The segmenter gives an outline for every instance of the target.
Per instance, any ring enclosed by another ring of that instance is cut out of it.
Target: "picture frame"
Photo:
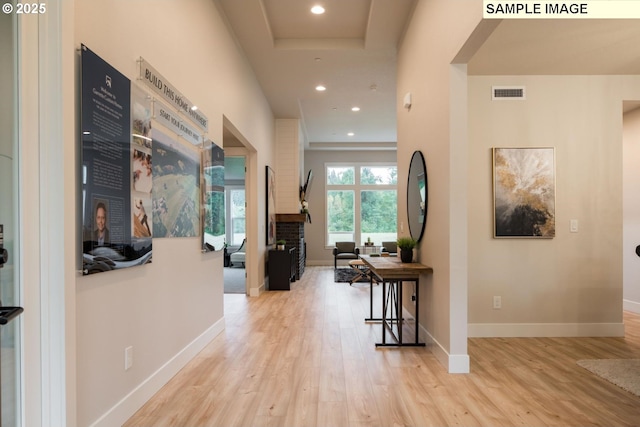
[[[266,245],[274,245],[276,241],[276,223],[275,190],[275,174],[272,168],[267,165],[266,168],[266,239]]]
[[[551,147],[530,147],[526,148],[492,148],[493,172],[493,210],[494,238],[538,238],[549,239],[555,237],[555,149]]]

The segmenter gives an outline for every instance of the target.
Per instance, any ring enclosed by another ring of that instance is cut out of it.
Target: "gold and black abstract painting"
[[[494,237],[503,238],[553,238],[555,234],[555,159],[554,148],[493,148],[494,219]]]

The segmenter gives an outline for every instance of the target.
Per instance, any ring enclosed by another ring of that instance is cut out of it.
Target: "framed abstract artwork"
[[[273,169],[266,165],[266,238],[266,245],[275,245],[276,229],[275,194],[275,175]]]
[[[555,155],[554,148],[493,148],[493,188],[494,238],[553,238],[555,234]]]

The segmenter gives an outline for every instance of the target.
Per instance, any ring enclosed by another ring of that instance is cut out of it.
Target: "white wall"
[[[638,165],[640,158],[640,107],[624,115],[623,132],[623,270],[623,308],[636,313],[640,313],[640,258],[635,254],[635,249],[640,243],[640,169]]]
[[[640,77],[628,76],[470,76],[469,81],[469,278],[469,336],[623,336],[622,310],[622,100],[640,96]],[[493,239],[491,147],[555,147],[556,167],[556,236],[552,239]],[[491,85],[525,85],[527,97],[526,101],[491,101]],[[502,296],[502,310],[491,309],[493,295]],[[577,219],[579,227],[577,233],[570,233],[571,219]]]
[[[466,91],[461,89],[466,83],[464,67],[453,67],[451,63],[482,18],[481,1],[428,0],[418,2],[400,48],[398,59],[397,109],[398,115],[398,176],[407,176],[410,159],[414,150],[422,150],[427,164],[429,200],[425,235],[419,246],[419,262],[433,267],[433,273],[421,277],[420,322],[434,343],[433,352],[451,372],[467,372],[469,368],[467,349],[466,315],[467,311],[466,282],[466,239],[464,233],[466,226],[466,166],[465,157],[460,158],[457,154],[466,150],[464,130],[466,120],[464,104]],[[398,196],[399,218],[406,218],[406,182],[400,181]],[[409,111],[402,107],[402,99],[407,92],[412,92],[412,106]]]
[[[224,326],[223,310],[222,253],[200,253],[200,238],[153,239],[153,263],[142,267],[76,278],[77,334],[77,425],[89,425],[101,418],[99,425],[119,425],[210,338],[221,331]],[[209,137],[215,142],[222,142],[223,115],[251,145],[249,162],[251,182],[247,196],[254,207],[255,224],[249,224],[255,234],[264,229],[264,181],[264,166],[272,162],[274,123],[271,111],[249,65],[231,38],[213,0],[191,0],[178,2],[98,0],[75,0],[75,45],[66,47],[75,50],[82,42],[134,82],[138,74],[137,58],[143,57],[180,91],[197,104],[210,121]],[[265,251],[263,238],[253,243],[254,268],[262,278],[258,268]],[[134,364],[132,369],[124,372],[124,348],[134,346]],[[76,159],[66,158],[64,167],[77,171]],[[66,208],[69,215],[75,215],[77,206],[71,205]],[[76,252],[65,255],[78,259]],[[76,187],[65,189],[74,193]]]
[[[305,198],[309,204],[309,210],[312,220],[311,224],[305,222],[305,239],[307,246],[307,265],[334,265],[334,259],[331,248],[325,246],[326,238],[326,208],[325,185],[326,181],[325,168],[325,163],[346,162],[396,162],[396,151],[319,151],[307,150],[304,157],[305,175],[309,170],[313,170],[313,179],[310,192]],[[403,220],[399,216],[398,223]],[[400,193],[397,197],[400,201]]]
[[[277,119],[275,127],[276,135],[276,155],[275,164],[270,165],[274,171],[275,177],[275,182],[276,214],[295,213],[300,213],[299,189],[302,184],[301,179],[303,165],[300,160],[301,134],[301,129],[300,120],[296,119]]]

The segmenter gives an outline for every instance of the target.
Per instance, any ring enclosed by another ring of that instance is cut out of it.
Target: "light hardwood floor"
[[[427,348],[375,348],[374,343],[380,339],[381,325],[364,323],[369,309],[369,293],[367,284],[333,283],[333,268],[308,267],[301,280],[294,283],[291,291],[267,292],[257,299],[241,295],[225,295],[226,330],[215,339],[126,423],[125,427],[275,426],[640,426],[640,399],[579,367],[576,360],[598,358],[640,358],[640,316],[625,312],[626,338],[553,338],[469,339],[471,374],[449,374]]]

